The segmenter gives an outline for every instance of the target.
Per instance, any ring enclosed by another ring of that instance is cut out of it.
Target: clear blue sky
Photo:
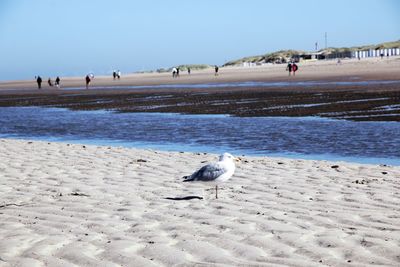
[[[110,73],[114,69],[119,69],[124,73],[190,63],[222,64],[227,61],[245,56],[255,55],[282,49],[294,49],[313,50],[317,40],[322,48],[324,44],[324,33],[328,32],[328,46],[350,46],[400,40],[400,0],[339,0],[333,1],[303,0],[270,1],[262,0],[150,0],[145,1],[61,0],[0,0],[0,80],[20,79],[29,79],[39,74],[44,78],[57,75],[68,76],[83,76],[89,72],[100,74]]]

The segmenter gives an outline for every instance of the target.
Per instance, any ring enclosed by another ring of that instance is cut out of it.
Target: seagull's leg
[[[215,189],[216,195],[215,194],[216,198],[217,200],[218,198],[218,186],[217,184]]]

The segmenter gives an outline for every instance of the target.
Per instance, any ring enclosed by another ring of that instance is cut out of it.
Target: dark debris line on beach
[[[369,86],[345,88],[326,87],[301,89],[297,88],[249,88],[220,88],[216,90],[205,89],[199,90],[184,90],[168,89],[153,91],[149,90],[140,92],[128,90],[124,91],[89,91],[81,92],[73,91],[51,92],[32,92],[21,94],[4,93],[0,94],[0,106],[4,107],[17,106],[36,106],[68,108],[72,110],[98,110],[102,109],[123,112],[168,112],[188,114],[227,114],[243,117],[272,116],[317,116],[338,119],[344,119],[356,121],[400,121],[400,90],[392,85],[379,85],[378,89],[374,86]]]

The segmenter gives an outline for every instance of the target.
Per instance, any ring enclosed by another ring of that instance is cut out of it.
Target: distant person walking
[[[118,81],[121,77],[121,72],[119,69],[117,72],[117,75]]]
[[[56,87],[59,88],[60,86],[60,80],[59,76],[57,76],[55,82]]]
[[[187,68],[188,74],[189,76],[191,73],[191,69],[189,67]]]
[[[172,77],[175,78],[176,78],[177,69],[174,67],[172,70]]]
[[[292,64],[293,63],[289,62],[286,69],[288,71],[289,75],[290,76],[291,76],[292,70]]]
[[[216,65],[215,66],[215,76],[218,76],[219,67]]]
[[[116,71],[113,71],[113,80],[115,80],[117,76],[117,75]]]
[[[180,69],[178,66],[176,69],[176,77],[179,77],[180,73]]]
[[[91,81],[91,79],[89,75],[86,75],[85,79],[86,83],[86,88],[87,90]]]
[[[38,75],[36,80],[38,85],[38,89],[41,89],[42,80],[43,79],[39,76]]]
[[[293,76],[295,76],[295,74],[298,69],[298,68],[297,64],[293,63],[292,66]]]
[[[48,84],[51,88],[53,85],[51,78],[49,78],[48,80]]]

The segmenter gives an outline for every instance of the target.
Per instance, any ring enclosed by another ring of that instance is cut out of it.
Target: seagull
[[[219,156],[219,161],[215,163],[211,163],[206,165],[202,167],[191,175],[182,177],[185,179],[183,182],[197,182],[195,181],[204,182],[215,182],[216,184],[215,189],[216,194],[215,196],[217,200],[218,196],[218,183],[226,181],[231,178],[234,173],[235,169],[235,162],[234,164],[235,157],[228,153],[225,153]]]

